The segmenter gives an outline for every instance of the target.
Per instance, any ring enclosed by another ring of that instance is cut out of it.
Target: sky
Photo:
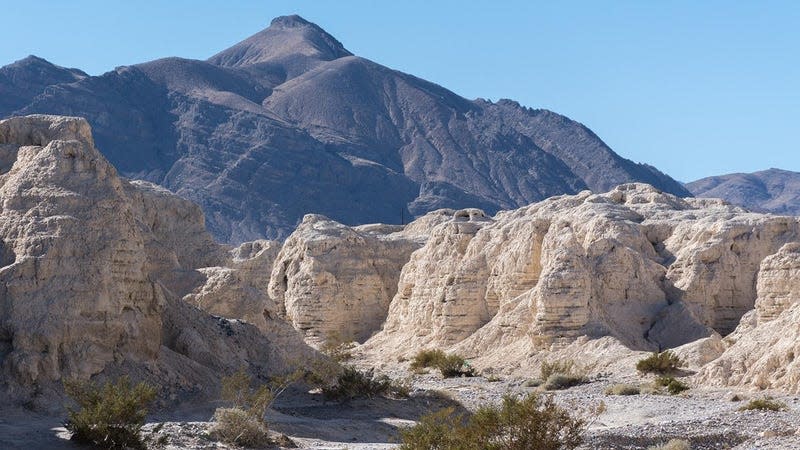
[[[585,124],[619,154],[634,161],[652,164],[682,182],[730,172],[750,172],[775,167],[800,172],[800,146],[796,137],[800,128],[800,2],[794,1],[524,1],[407,0],[386,2],[353,0],[275,1],[101,0],[7,2],[2,8],[0,66],[33,54],[62,66],[79,68],[94,75],[127,65],[169,56],[204,59],[267,27],[273,17],[297,13],[331,33],[352,53],[434,82],[468,98],[513,99],[526,106],[550,109]]]

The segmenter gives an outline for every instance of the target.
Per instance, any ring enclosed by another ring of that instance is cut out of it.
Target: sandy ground
[[[760,398],[768,393],[696,388],[678,396],[662,395],[610,396],[604,394],[606,387],[617,382],[641,383],[646,380],[636,377],[602,379],[553,394],[556,400],[576,411],[603,404],[606,411],[594,418],[586,434],[585,449],[642,449],[675,438],[689,439],[693,449],[800,449],[800,398],[770,393],[790,406],[788,412],[738,412],[743,401],[730,401],[735,394],[743,398]],[[414,376],[412,398],[399,400],[381,398],[357,400],[344,404],[324,401],[321,395],[308,393],[305,389],[292,389],[280,398],[267,418],[272,432],[288,435],[300,449],[386,449],[395,447],[399,428],[413,424],[421,415],[447,406],[470,409],[497,402],[506,394],[522,394],[535,390],[525,386],[523,379],[507,379],[491,382],[481,377],[444,379],[432,374]],[[81,448],[67,441],[60,419],[36,414],[28,411],[0,409],[0,449]],[[161,448],[223,449],[228,447],[208,437],[209,421],[215,405],[201,405],[157,414],[145,430],[151,430],[159,423],[164,423],[154,439],[163,436]],[[395,371],[392,375],[409,375]]]

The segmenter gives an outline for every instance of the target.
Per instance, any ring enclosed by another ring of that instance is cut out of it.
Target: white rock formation
[[[199,269],[208,266],[222,266],[241,275],[243,292],[251,288],[266,292],[269,270],[259,272],[262,261],[271,262],[278,250],[273,243],[250,243],[229,254],[228,249],[215,243],[204,229],[203,216],[197,206],[150,184],[122,180],[94,146],[89,125],[84,119],[49,116],[26,116],[0,121],[0,368],[3,374],[0,388],[13,399],[24,400],[42,389],[57,389],[62,379],[132,373],[141,378],[151,378],[166,390],[211,394],[221,375],[246,367],[259,377],[283,371],[292,360],[314,358],[316,353],[303,343],[300,335],[282,320],[262,318],[258,328],[239,321],[213,317],[179,299],[197,288],[208,296],[213,289],[205,285],[206,277]],[[257,319],[264,309],[242,297],[237,304],[215,305],[206,309],[231,309],[249,320],[249,312]],[[216,284],[225,284],[214,274]]]
[[[328,340],[363,341],[379,329],[385,319],[389,304],[397,288],[397,278],[410,253],[419,246],[415,238],[385,227],[367,226],[352,228],[318,215],[307,215],[292,235],[287,239],[275,261],[269,285],[269,294],[282,309],[281,314],[297,329],[305,334],[307,341],[317,346]]]
[[[115,170],[94,147],[89,125],[82,119],[41,116],[31,116],[0,121],[0,142],[7,161],[13,159],[13,165],[0,176],[0,237],[5,255],[0,275],[0,316],[2,320],[0,339],[3,343],[2,366],[5,373],[18,383],[26,385],[59,380],[63,376],[84,378],[100,372],[106,364],[122,359],[151,360],[156,358],[160,345],[162,299],[153,282],[149,280],[144,240],[123,184]]]
[[[226,266],[205,267],[197,270],[205,278],[204,282],[191,293],[184,296],[183,300],[213,314],[228,318],[245,320],[266,332],[272,325],[272,321],[279,318],[283,308],[278,306],[268,294],[268,286],[273,265],[281,247],[279,243],[272,241],[260,240],[243,244],[231,251],[232,258]]]
[[[500,364],[510,355],[533,355],[544,349],[557,349],[582,337],[612,336],[630,349],[651,351],[676,346],[702,338],[729,333],[756,301],[756,277],[762,260],[800,236],[799,219],[751,213],[719,201],[676,198],[643,184],[623,185],[604,195],[584,192],[577,195],[556,197],[518,210],[502,212],[491,220],[467,211],[434,228],[425,246],[414,252],[405,266],[383,330],[366,344],[365,351],[384,357],[412,354],[424,347],[453,348],[487,366]]]
[[[744,316],[736,330],[722,341],[725,346],[724,352],[701,370],[697,377],[701,383],[726,386],[747,386],[761,389],[774,388],[800,394],[800,316],[800,243],[790,243],[781,248],[780,252],[765,259],[762,263],[758,278],[758,297],[754,310]]]

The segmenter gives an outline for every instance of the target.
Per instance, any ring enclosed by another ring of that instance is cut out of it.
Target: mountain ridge
[[[551,111],[526,108],[512,101],[467,100],[441,86],[354,55],[320,27],[296,15],[273,19],[271,26],[203,61],[173,57],[122,67],[99,76],[65,80],[41,88],[33,84],[23,106],[0,97],[0,110],[5,116],[44,113],[86,117],[93,128],[98,146],[125,176],[154,182],[202,206],[210,229],[218,240],[234,243],[265,237],[284,239],[306,213],[320,213],[349,225],[375,222],[396,223],[438,208],[482,207],[491,213],[528,204],[557,194],[573,194],[587,188],[600,193],[625,182],[642,181],[679,196],[691,195],[683,186],[651,166],[621,158],[586,126]]]
[[[749,173],[735,173],[703,178],[686,184],[687,188],[696,196],[721,198],[729,202],[755,211],[789,215],[800,215],[800,173],[776,168],[771,168],[766,170]]]

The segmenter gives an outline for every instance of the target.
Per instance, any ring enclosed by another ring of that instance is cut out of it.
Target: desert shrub
[[[573,360],[565,360],[564,361],[546,362],[548,361],[543,362],[540,369],[540,380],[546,380],[555,374],[572,375],[577,374],[577,369]]]
[[[608,387],[605,391],[605,395],[621,395],[625,396],[630,395],[636,395],[640,394],[640,387],[638,386],[627,384],[615,384]]]
[[[525,386],[523,387],[528,387],[532,388],[540,386],[544,383],[541,379],[535,378],[537,379],[530,379],[525,381],[523,385]]]
[[[787,405],[780,401],[770,397],[764,397],[766,398],[756,399],[751,400],[746,404],[739,408],[739,411],[755,410],[770,411],[784,411],[788,409]]]
[[[559,373],[554,373],[544,382],[543,387],[544,389],[550,391],[567,389],[582,384],[586,382],[586,378],[580,375],[567,375]]]
[[[676,354],[668,350],[660,353],[653,353],[652,355],[637,362],[636,367],[637,370],[642,373],[667,374],[674,372],[684,365],[684,363]]]
[[[68,418],[65,426],[72,434],[72,439],[80,442],[92,444],[102,448],[115,449],[131,448],[135,449],[146,448],[140,434],[150,403],[155,399],[156,389],[142,382],[133,386],[127,377],[123,377],[114,382],[107,382],[101,386],[86,382],[69,381],[64,384],[65,392],[79,407],[78,411],[68,407]]]
[[[323,395],[328,399],[334,400],[345,401],[360,397],[371,398],[379,396],[406,397],[409,395],[410,385],[406,383],[401,383],[395,382],[385,375],[375,376],[373,370],[363,372],[353,367],[345,367],[338,377],[335,384],[330,386],[326,386],[322,388]]]
[[[412,371],[419,372],[426,368],[436,367],[440,362],[446,358],[446,354],[440,349],[435,349],[433,350],[422,350],[417,353],[411,363],[410,368]]]
[[[654,381],[657,386],[665,387],[670,394],[675,395],[690,389],[688,385],[678,380],[671,376],[660,376]]]
[[[264,420],[265,413],[281,393],[293,383],[303,377],[304,371],[298,370],[281,375],[272,377],[268,383],[253,387],[253,378],[242,368],[232,375],[221,378],[221,398],[233,407],[217,408],[213,419],[215,423],[211,430],[211,435],[223,442],[248,447],[254,447],[266,445],[269,441],[268,427]]]
[[[448,355],[438,348],[433,350],[424,350],[417,353],[414,358],[410,366],[411,371],[419,372],[426,368],[433,368],[438,369],[445,378],[464,376],[474,376],[474,370],[468,364],[462,356],[455,354]]]
[[[557,390],[566,389],[587,382],[586,371],[580,368],[571,360],[563,360],[565,361],[543,362],[540,371],[540,379],[543,380],[543,388],[546,390]]]
[[[266,385],[262,385],[256,388],[252,388],[252,377],[243,369],[230,376],[223,377],[221,381],[222,388],[221,393],[221,399],[233,405],[233,409],[237,409],[246,412],[258,420],[261,420],[274,399],[274,395],[271,389]]]
[[[401,431],[402,449],[407,450],[429,449],[458,450],[575,449],[582,441],[582,436],[586,423],[584,419],[572,416],[568,410],[558,406],[550,396],[542,398],[534,393],[520,399],[510,396],[504,397],[501,406],[484,406],[468,418],[447,409],[422,417],[417,425]]]
[[[215,422],[210,431],[212,436],[221,441],[227,443],[245,447],[259,447],[264,446],[270,443],[269,433],[265,423],[250,412],[238,407],[232,408],[217,408],[214,414],[213,421]]]
[[[681,439],[670,439],[667,443],[655,446],[648,447],[648,450],[691,450],[691,445],[689,441]]]

